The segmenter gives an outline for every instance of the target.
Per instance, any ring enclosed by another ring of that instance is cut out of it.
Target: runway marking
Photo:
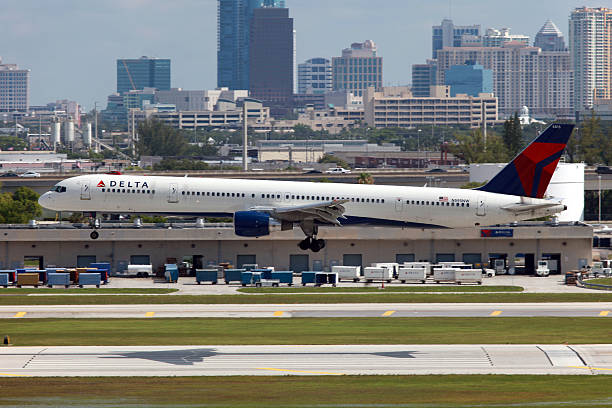
[[[153,317],[155,314],[155,312],[146,312],[145,315],[145,317]]]
[[[23,317],[28,313],[26,312],[18,312],[12,317],[16,318],[20,318]]]
[[[603,317],[608,316],[608,314],[611,312],[607,310],[603,311],[602,310],[599,314],[599,316]]]
[[[286,369],[270,368],[255,368],[258,370],[262,370],[275,371],[282,372],[301,373],[310,374],[331,375],[336,375],[340,376],[345,374],[340,373],[322,372],[311,371],[295,370]]]
[[[592,370],[610,371],[612,371],[612,368],[601,368],[586,366],[570,366],[568,367],[575,368],[580,368]]]
[[[387,311],[383,313],[382,316],[382,317],[386,317],[390,316],[396,312],[394,311]]]
[[[282,316],[284,312],[282,311],[275,311],[273,314],[274,317],[278,317]]]
[[[493,317],[498,316],[502,314],[502,311],[496,310],[498,311],[494,311],[489,315]]]
[[[0,373],[0,376],[18,377],[31,377],[28,375],[12,374],[8,373]]]

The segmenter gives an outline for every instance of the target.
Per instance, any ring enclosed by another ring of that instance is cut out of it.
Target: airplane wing
[[[271,217],[280,221],[293,222],[300,222],[308,220],[316,221],[321,224],[341,225],[338,219],[344,217],[345,207],[342,205],[350,200],[333,200],[297,206],[279,207],[253,207],[249,210],[264,212],[268,213]]]

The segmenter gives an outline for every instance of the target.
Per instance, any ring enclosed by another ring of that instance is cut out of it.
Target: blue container
[[[242,286],[259,283],[263,275],[259,272],[242,272],[241,277],[241,282]]]
[[[101,272],[101,278],[105,285],[106,284],[111,273],[111,267],[110,263],[106,262],[99,262],[97,263],[92,263],[88,266],[91,268],[95,268],[99,270],[99,271],[103,271],[105,272]]]
[[[164,276],[166,277],[166,281],[174,283],[178,282],[178,278],[179,274],[178,267],[176,264],[165,264],[165,272]]]
[[[9,274],[7,273],[0,273],[0,286],[5,286],[3,287],[7,288],[9,284]]]
[[[0,273],[4,273],[8,275],[9,282],[11,282],[15,283],[16,281],[16,274],[17,274],[16,270],[0,270]]]
[[[70,284],[70,275],[69,273],[57,272],[49,272],[47,275],[47,287],[51,287],[55,285],[60,285],[65,287],[68,288]]]
[[[251,270],[252,272],[261,273],[261,277],[264,279],[271,279],[272,269],[263,268],[261,269],[253,269]]]
[[[246,271],[245,269],[225,269],[224,272],[224,279],[226,284],[228,284],[231,282],[242,282],[242,273]]]
[[[287,284],[292,287],[293,281],[293,272],[291,271],[274,271],[276,272],[271,272],[271,278],[269,279],[278,279],[280,283]]]
[[[320,286],[324,284],[331,284],[336,287],[337,281],[337,273],[319,272],[317,272],[315,278],[315,284],[316,286]]]
[[[196,281],[198,285],[202,282],[210,282],[213,284],[217,284],[218,280],[218,270],[216,269],[197,269],[196,272]]]
[[[100,273],[80,273],[79,276],[78,284],[81,288],[85,285],[94,285],[99,288],[101,284],[101,277]]]
[[[314,285],[315,281],[315,278],[316,272],[312,271],[303,271],[302,274],[302,285],[305,286],[306,284],[313,283]]]

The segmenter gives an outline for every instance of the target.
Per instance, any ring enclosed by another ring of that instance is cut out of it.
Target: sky
[[[146,56],[172,59],[172,86],[187,89],[214,89],[216,85],[217,0],[0,0],[0,57],[5,64],[15,64],[31,70],[30,105],[41,105],[60,99],[75,100],[90,110],[96,101],[99,107],[106,107],[106,97],[116,90],[116,59]],[[377,44],[379,55],[383,57],[383,85],[409,84],[411,80],[411,65],[431,58],[431,26],[439,24],[443,18],[451,17],[455,25],[480,24],[483,29],[509,27],[512,33],[529,35],[532,39],[547,19],[551,19],[565,35],[567,43],[568,17],[573,8],[585,6],[598,7],[610,6],[609,0],[590,1],[553,0],[286,0],[297,34],[297,63],[310,58],[339,56],[351,43],[372,40]]]

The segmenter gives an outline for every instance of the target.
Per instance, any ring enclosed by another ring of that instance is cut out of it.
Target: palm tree
[[[374,179],[371,174],[367,173],[360,173],[358,180],[358,183],[361,184],[374,184]]]

